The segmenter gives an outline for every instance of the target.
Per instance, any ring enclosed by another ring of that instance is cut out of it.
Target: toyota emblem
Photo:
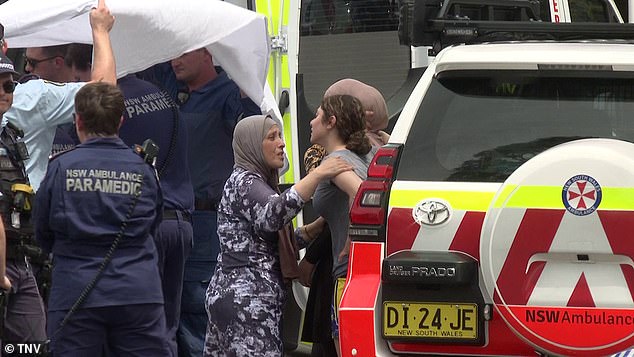
[[[449,203],[443,200],[437,199],[427,199],[417,204],[413,210],[412,214],[415,221],[420,225],[425,224],[423,225],[435,226],[439,225],[447,221],[451,215]]]

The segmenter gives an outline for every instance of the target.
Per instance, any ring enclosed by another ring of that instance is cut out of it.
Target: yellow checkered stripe
[[[413,208],[423,199],[437,198],[445,200],[450,204],[452,208],[457,210],[480,211],[485,212],[489,209],[491,202],[495,199],[494,207],[499,208],[528,208],[565,209],[562,199],[562,186],[530,186],[506,185],[498,197],[494,197],[497,192],[433,190],[393,190],[390,194],[389,207]],[[634,210],[634,188],[610,187],[602,187],[602,199],[598,210]]]

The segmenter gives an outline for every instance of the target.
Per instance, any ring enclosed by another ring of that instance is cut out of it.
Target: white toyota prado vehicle
[[[405,44],[431,46],[435,56],[409,98],[386,145],[376,154],[351,210],[350,235],[352,239],[348,277],[340,309],[341,349],[344,356],[458,355],[463,356],[598,356],[614,354],[634,347],[634,26],[627,24],[543,23],[527,6],[495,6],[496,1],[469,7],[467,3],[452,13],[434,17],[440,5],[420,0],[412,2],[401,32]],[[490,21],[473,20],[477,10]]]

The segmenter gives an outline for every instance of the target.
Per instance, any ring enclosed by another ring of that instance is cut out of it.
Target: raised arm
[[[115,62],[110,40],[109,33],[114,23],[114,17],[106,6],[104,0],[99,0],[97,7],[92,9],[90,13],[90,22],[92,30],[93,42],[93,60],[91,76],[91,82],[101,81],[116,85],[116,71]]]

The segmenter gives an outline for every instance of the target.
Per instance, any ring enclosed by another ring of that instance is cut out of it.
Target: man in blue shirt
[[[53,46],[52,47],[58,49],[64,48],[63,70],[56,62],[54,69],[60,69],[55,76],[51,72],[51,65],[45,66],[38,64],[34,67],[27,66],[26,69],[32,68],[31,73],[42,79],[63,83],[72,82],[89,82],[91,78],[92,57],[93,47],[91,44],[72,43],[67,45]],[[63,124],[58,125],[53,141],[51,155],[52,156],[73,148],[79,143],[73,122]],[[42,47],[45,53],[50,53],[48,50],[50,47]]]
[[[5,231],[19,231],[17,237],[10,237],[7,233],[7,247],[13,247],[11,256],[7,263],[7,274],[12,284],[4,327],[4,342],[38,342],[46,339],[44,309],[31,268],[22,249],[22,235],[33,235],[25,229],[31,227],[30,220],[20,212],[19,216],[5,210]],[[37,181],[38,186],[48,163],[48,156],[55,126],[50,127],[50,136],[47,149],[42,147],[46,142],[46,116],[57,114],[56,110],[63,112],[67,102],[65,98],[72,89],[64,89],[55,85],[45,88],[42,80],[34,80],[31,85],[18,85],[13,88],[3,86],[3,91],[7,94],[9,89],[13,91],[11,95],[12,103],[2,99],[0,101],[9,104],[2,111],[2,133],[19,132],[15,126],[30,134],[26,139],[27,149],[31,149],[31,158],[26,161],[26,166],[33,168],[36,162],[41,171],[41,175]],[[113,26],[114,20],[103,0],[99,0],[98,6],[89,12],[95,51],[95,68],[93,72],[96,78],[116,82],[114,59],[110,43],[109,32]],[[4,147],[3,155],[1,155],[2,167],[13,168],[15,172],[24,171],[22,160],[17,163],[14,157],[8,155],[8,148]],[[13,66],[9,61],[0,60],[0,68],[9,69],[11,73],[15,74]],[[0,30],[0,45],[2,53],[6,53],[7,45],[3,38],[4,32]],[[27,188],[29,183],[24,172],[18,182]],[[13,126],[7,125],[7,118],[18,118]],[[33,150],[33,143],[40,141],[39,150]],[[71,96],[71,106],[68,116],[73,112],[72,105],[73,92]],[[18,218],[16,225],[11,218]],[[22,153],[21,158],[27,157]],[[1,54],[0,58],[7,58]],[[25,187],[23,192],[28,193]]]
[[[72,122],[72,114],[74,110],[74,97],[77,92],[85,83],[53,83],[41,80],[31,80],[16,87],[14,94],[14,100],[11,109],[4,114],[1,126],[5,126],[8,121],[24,131],[24,138],[30,157],[25,163],[31,185],[36,192],[45,173],[57,125]],[[95,23],[92,30],[94,49],[93,69],[91,75],[91,81],[100,81],[116,85],[116,76],[114,58],[110,47],[109,34],[112,24]],[[92,13],[104,14],[107,9],[103,0],[99,0],[101,7],[97,7]],[[6,54],[7,43],[3,41],[2,50]],[[107,40],[107,47],[103,45]]]
[[[216,209],[226,180],[232,171],[234,164],[232,146],[233,130],[238,120],[243,117],[261,113],[259,107],[247,98],[243,98],[237,85],[227,76],[226,72],[219,72],[214,65],[212,56],[204,47],[184,54],[168,63],[157,65],[144,72],[143,76],[165,88],[178,103],[188,132],[188,157],[195,198],[195,209],[192,216],[194,239],[192,251],[186,262],[183,290],[181,315],[178,337],[179,356],[202,356],[207,320],[205,305],[205,293],[210,279],[213,274],[219,251],[219,240],[217,234],[217,216]]]

